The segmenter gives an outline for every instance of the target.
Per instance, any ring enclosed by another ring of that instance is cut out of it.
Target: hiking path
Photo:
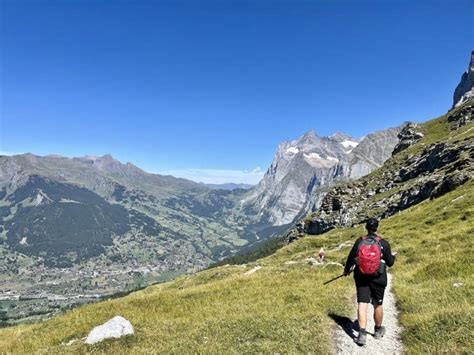
[[[364,346],[359,346],[353,341],[358,335],[358,325],[355,306],[352,319],[346,317],[334,316],[333,317],[337,324],[335,334],[336,354],[353,354],[390,355],[403,353],[403,346],[400,339],[401,329],[398,322],[398,313],[395,302],[395,298],[391,290],[392,277],[388,273],[388,284],[385,292],[384,303],[384,316],[383,325],[387,329],[383,338],[378,340],[373,337],[374,326],[373,313],[373,306],[369,305],[368,310],[367,337],[367,344]]]

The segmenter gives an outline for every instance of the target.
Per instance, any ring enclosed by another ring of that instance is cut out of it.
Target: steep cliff
[[[460,82],[457,86],[454,92],[453,99],[453,108],[457,107],[463,103],[468,99],[474,96],[474,51],[471,52],[471,57],[469,65],[467,71],[463,73]]]

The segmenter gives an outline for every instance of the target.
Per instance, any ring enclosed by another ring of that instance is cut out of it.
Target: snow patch
[[[308,153],[310,154],[305,153],[304,156],[306,158],[310,161],[314,163],[330,165],[334,163],[334,162],[337,163],[339,162],[339,159],[335,158],[336,157],[328,156],[327,158],[323,158],[320,154],[316,153],[312,152],[314,153]]]
[[[295,147],[289,147],[286,151],[287,153],[296,154],[299,152],[299,149]]]
[[[343,148],[352,148],[352,149],[356,147],[359,143],[355,141],[347,140],[345,140],[339,143],[345,147]]]
[[[40,192],[38,192],[36,197],[33,203],[34,206],[38,206],[42,203],[43,199],[43,194]]]
[[[305,152],[304,156],[307,158],[312,159],[316,159],[323,160],[323,158],[317,153],[312,153],[306,154]]]
[[[61,198],[59,202],[62,203],[73,203],[80,204],[82,203],[74,200],[69,199]]]

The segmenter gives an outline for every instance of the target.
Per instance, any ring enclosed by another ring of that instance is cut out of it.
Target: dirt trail
[[[386,333],[382,339],[377,340],[372,337],[374,327],[373,314],[373,307],[369,304],[367,330],[368,334],[367,339],[367,344],[361,348],[354,342],[354,338],[358,336],[358,327],[355,306],[354,309],[354,315],[352,319],[344,317],[333,315],[333,318],[338,325],[335,333],[336,349],[337,354],[391,354],[403,354],[403,347],[400,338],[401,329],[397,318],[398,312],[395,305],[395,299],[391,289],[391,275],[388,273],[388,285],[386,290],[384,300],[384,317],[383,324],[386,328]]]

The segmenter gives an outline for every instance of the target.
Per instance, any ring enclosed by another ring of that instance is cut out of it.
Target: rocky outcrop
[[[395,147],[392,153],[394,155],[406,149],[417,142],[424,137],[423,133],[418,130],[418,125],[414,123],[407,123],[403,128],[398,135],[399,143]]]
[[[455,130],[472,122],[474,115],[474,98],[469,100],[469,102],[464,105],[457,110],[453,111],[449,117],[447,121],[451,123],[450,129]]]
[[[311,234],[320,234],[337,227],[347,227],[363,223],[370,217],[385,218],[428,199],[439,197],[453,190],[474,177],[474,138],[472,134],[466,135],[462,131],[452,132],[447,134],[445,139],[424,148],[420,143],[415,153],[404,160],[397,159],[396,155],[389,161],[376,173],[347,184],[335,187],[328,192],[323,200],[320,208],[305,220],[305,232]],[[472,110],[467,102],[462,108],[450,113],[444,122],[450,122],[453,129],[472,119]],[[414,135],[409,133],[413,127],[405,129],[409,142]]]
[[[453,108],[459,106],[463,103],[470,98],[474,97],[474,51],[471,52],[471,57],[469,65],[467,71],[463,73],[460,83],[457,86],[454,92],[453,101]]]

